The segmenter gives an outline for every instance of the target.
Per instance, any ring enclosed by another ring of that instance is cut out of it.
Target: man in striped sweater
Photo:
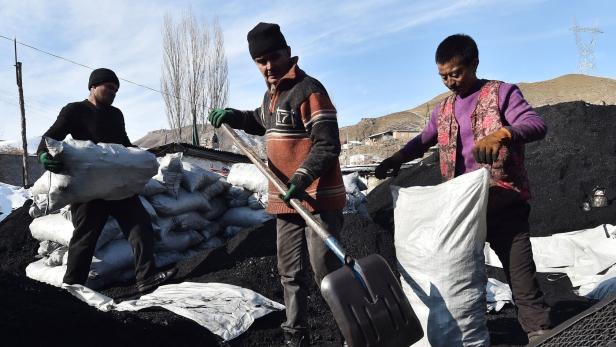
[[[300,69],[297,64],[298,58],[291,56],[291,51],[277,24],[259,23],[247,35],[250,53],[257,67],[264,77],[267,86],[262,105],[253,111],[241,111],[229,108],[212,110],[208,118],[213,126],[220,127],[223,122],[254,135],[265,135],[269,168],[284,182],[288,184],[288,193],[281,197],[270,182],[267,212],[277,216],[277,245],[278,269],[283,287],[287,320],[282,325],[285,335],[285,346],[309,346],[307,330],[307,283],[306,275],[308,258],[315,274],[315,281],[319,284],[325,275],[338,268],[340,262],[288,203],[293,198],[301,199],[303,204],[328,230],[333,236],[338,237],[343,221],[342,212],[346,197],[339,162],[340,145],[336,111],[323,85]]]

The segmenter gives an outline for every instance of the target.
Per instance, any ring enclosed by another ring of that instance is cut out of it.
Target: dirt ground
[[[31,220],[24,205],[0,223],[0,330],[3,334],[2,345],[45,346],[129,346],[219,346],[276,346],[281,344],[282,336],[279,326],[284,319],[284,312],[277,312],[258,319],[246,333],[226,344],[194,322],[161,309],[150,309],[138,312],[100,312],[77,300],[63,290],[31,280],[25,276],[25,266],[34,260],[38,244],[30,235],[27,227]],[[539,108],[551,130],[545,141],[527,146],[527,164],[533,189],[531,223],[533,236],[540,236],[608,223],[616,223],[616,203],[602,209],[585,212],[579,207],[595,184],[607,187],[609,197],[613,202],[616,185],[616,106],[595,106],[574,102]],[[224,246],[178,264],[179,272],[178,281],[224,282],[249,288],[282,303],[282,290],[276,270],[275,249],[275,228],[272,222],[258,228],[245,230]],[[384,185],[377,188],[368,196],[369,208],[377,223],[354,215],[347,215],[341,239],[349,254],[360,257],[373,253],[380,253],[393,265],[395,259],[388,188]],[[565,278],[554,282],[546,281],[546,274],[539,274],[540,284],[552,309],[553,320],[559,324],[593,304],[572,294],[570,282]],[[316,286],[311,284],[309,303],[311,339],[314,346],[340,346],[340,337],[332,317]],[[515,346],[527,344],[526,338],[515,318],[515,308],[506,306],[500,313],[487,315],[492,344],[496,346]],[[437,165],[431,164],[401,172],[392,182],[402,186],[435,184],[439,182]],[[108,295],[118,298],[126,297],[132,287],[129,283],[103,291]],[[505,280],[501,269],[488,268],[488,276]]]

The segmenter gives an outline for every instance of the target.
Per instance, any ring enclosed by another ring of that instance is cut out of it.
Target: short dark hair
[[[456,34],[448,37],[441,42],[436,51],[435,58],[436,64],[443,64],[448,62],[457,57],[462,57],[462,64],[468,65],[478,58],[478,49],[474,40],[469,36],[465,34]]]

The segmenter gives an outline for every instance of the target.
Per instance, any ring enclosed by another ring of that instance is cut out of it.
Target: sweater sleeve
[[[440,103],[432,112],[430,120],[427,125],[421,133],[411,140],[402,148],[402,152],[411,160],[422,157],[425,152],[432,146],[434,146],[437,142],[437,127],[438,111],[440,108]]]
[[[547,126],[544,121],[528,103],[524,98],[519,88],[514,85],[503,83],[499,89],[499,106],[506,121],[505,127],[512,133],[512,143],[527,143],[543,139],[547,132]]]
[[[50,128],[44,133],[37,149],[37,156],[44,152],[48,152],[47,145],[46,147],[45,136],[59,141],[64,140],[65,137],[71,132],[70,109],[67,104],[67,106],[63,107],[59,114],[57,118]]]
[[[326,171],[336,164],[341,149],[337,119],[337,112],[326,93],[313,93],[300,105],[300,110],[302,121],[306,130],[310,135],[311,147],[307,157],[297,170],[290,181],[296,184],[300,181],[302,185],[307,186],[317,178],[321,177]]]
[[[231,110],[234,112],[234,116],[228,124],[235,129],[240,129],[245,131],[246,133],[254,135],[262,136],[265,134],[266,130],[262,122],[262,116],[261,118],[262,111],[261,106],[253,111],[247,110],[240,110],[232,109],[228,108],[227,110]]]

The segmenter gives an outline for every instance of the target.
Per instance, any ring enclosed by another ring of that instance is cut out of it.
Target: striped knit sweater
[[[338,157],[340,153],[340,143],[336,109],[332,104],[325,89],[320,82],[306,74],[295,63],[283,78],[265,94],[262,106],[253,111],[235,111],[235,115],[229,125],[255,135],[265,135],[269,168],[285,183],[299,182],[306,187],[307,195],[301,203],[310,211],[340,210],[345,206],[346,198]],[[281,200],[275,188],[270,182],[267,213],[277,214],[296,213]]]

